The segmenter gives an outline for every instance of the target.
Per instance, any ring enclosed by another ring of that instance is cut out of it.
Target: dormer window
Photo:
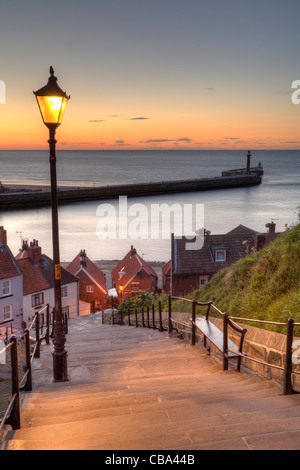
[[[226,250],[220,249],[216,250],[215,251],[215,261],[218,262],[225,262],[226,260]]]

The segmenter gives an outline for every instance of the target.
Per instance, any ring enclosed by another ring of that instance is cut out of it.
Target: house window
[[[86,292],[89,293],[94,293],[95,288],[94,287],[93,285],[87,285],[86,288]]]
[[[7,321],[12,319],[12,306],[10,305],[6,306],[4,306],[3,309],[3,321]]]
[[[3,280],[2,287],[2,296],[6,296],[11,294],[11,284],[10,280],[5,280],[4,282]]]
[[[44,292],[32,295],[32,307],[37,307],[42,305],[44,301]]]
[[[208,281],[208,276],[200,276],[199,281],[199,286],[200,288],[205,285]]]
[[[67,297],[68,295],[68,286],[62,286],[61,289],[61,295],[62,299],[63,297]]]
[[[226,250],[215,250],[215,261],[218,262],[222,262],[226,261]]]
[[[134,282],[132,283],[131,284],[131,290],[134,291],[139,291],[139,284],[138,282]]]

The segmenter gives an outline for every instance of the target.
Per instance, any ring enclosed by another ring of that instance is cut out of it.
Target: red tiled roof
[[[33,265],[32,261],[26,252],[26,250],[24,250],[17,255],[16,261],[23,274],[23,295],[31,294],[52,288],[54,287],[54,262],[47,255],[41,255],[40,265]],[[65,285],[74,282],[78,282],[78,278],[67,271],[63,268],[61,268],[61,285]]]
[[[151,276],[157,277],[157,275],[153,268],[144,260],[137,254],[135,249],[129,251],[120,263],[116,266],[112,272],[112,277],[118,291],[121,284],[123,285],[124,289],[130,281],[140,272],[143,270]],[[122,275],[119,273],[125,273]]]
[[[23,295],[27,295],[36,292],[38,292],[49,289],[48,283],[42,274],[39,266],[33,266],[31,262],[29,257],[25,257],[18,260],[18,264],[23,272]]]
[[[18,265],[16,262],[14,257],[7,245],[3,245],[0,241],[0,280],[9,278],[21,275],[22,274]]]
[[[97,267],[95,263],[92,261],[85,254],[85,260],[86,264],[85,266],[80,263],[81,259],[81,253],[79,253],[71,262],[67,267],[66,270],[74,275],[78,275],[81,270],[88,274],[91,279],[95,283],[107,294],[107,289],[106,284],[105,277],[101,269]]]

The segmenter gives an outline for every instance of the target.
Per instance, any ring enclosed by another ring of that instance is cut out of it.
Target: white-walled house
[[[22,272],[7,244],[7,233],[1,225],[0,230],[0,334],[4,334],[7,328],[11,331],[20,330],[21,328],[23,317],[23,287]]]
[[[54,261],[44,254],[43,254],[37,240],[33,240],[29,245],[25,242],[20,252],[15,258],[23,274],[23,318],[25,322],[30,321],[36,312],[40,310],[48,304],[52,310],[55,304],[54,287]],[[62,302],[63,312],[67,313],[70,319],[79,315],[79,279],[61,267],[61,280]]]

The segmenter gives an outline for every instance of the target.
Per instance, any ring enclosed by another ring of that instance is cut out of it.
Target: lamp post
[[[57,193],[56,160],[56,144],[55,135],[57,127],[61,124],[68,101],[70,98],[57,84],[57,79],[54,75],[54,70],[50,66],[50,76],[46,85],[34,93],[36,97],[43,121],[49,130],[50,164],[51,190],[52,222],[52,236],[53,250],[54,272],[54,288],[55,298],[54,317],[53,340],[53,382],[60,382],[68,380],[67,367],[67,351],[65,347],[66,340],[65,336],[62,312],[61,291],[61,273],[59,247],[58,212]]]

